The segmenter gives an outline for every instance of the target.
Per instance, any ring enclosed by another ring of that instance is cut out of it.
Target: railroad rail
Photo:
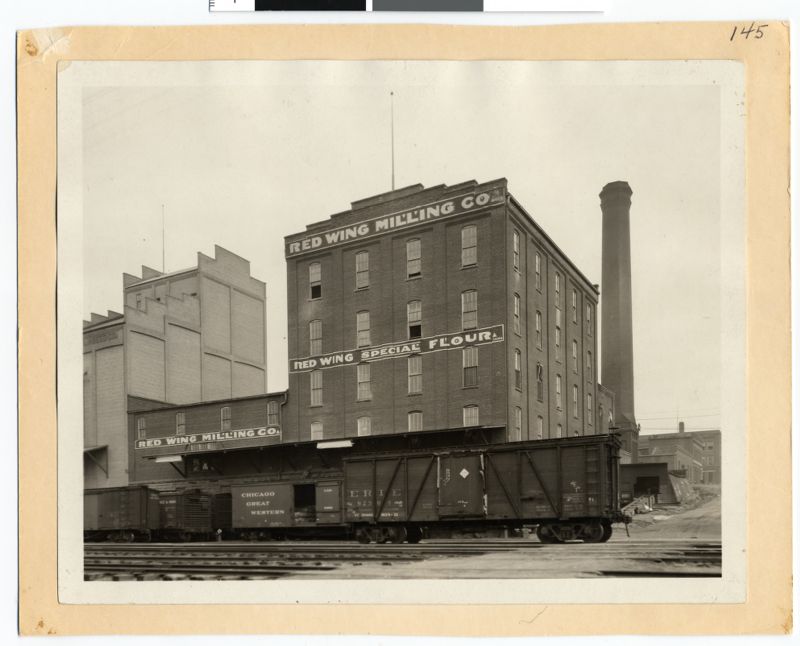
[[[265,543],[122,544],[86,543],[84,551],[85,580],[231,580],[274,579],[290,577],[341,578],[540,578],[567,577],[717,577],[721,575],[722,554],[719,541],[680,540],[624,541],[601,544],[556,545],[521,539],[460,541],[452,540],[425,541],[419,544],[359,544],[329,541],[321,542]]]

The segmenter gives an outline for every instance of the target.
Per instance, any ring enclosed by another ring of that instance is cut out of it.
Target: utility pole
[[[393,192],[395,188],[395,171],[394,148],[394,121],[393,98],[394,94],[392,90],[390,93],[391,113],[391,126],[390,124],[391,132],[391,188]]]
[[[165,210],[163,202],[162,205],[162,249],[162,274],[166,273],[165,268]]]

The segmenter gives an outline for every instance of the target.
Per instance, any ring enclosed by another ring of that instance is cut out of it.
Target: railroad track
[[[576,544],[546,545],[533,540],[510,539],[506,540],[426,541],[416,545],[400,544],[366,545],[343,542],[248,543],[130,544],[87,543],[84,550],[85,580],[148,580],[205,579],[228,580],[271,579],[290,577],[355,578],[486,578],[486,562],[512,578],[575,576],[643,577],[648,576],[705,577],[721,575],[721,547],[718,541],[674,540],[609,542],[605,544]]]

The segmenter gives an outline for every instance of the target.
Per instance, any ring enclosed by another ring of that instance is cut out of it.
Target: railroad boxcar
[[[451,450],[352,457],[345,460],[344,477],[345,521],[353,526],[357,539],[363,542],[416,542],[425,527],[477,528],[498,525],[514,528],[537,525],[537,536],[544,542],[572,541],[601,542],[610,539],[612,523],[626,520],[619,507],[618,482],[620,442],[615,436],[604,435],[505,444],[467,450]]]
[[[539,538],[546,543],[573,540],[596,542],[609,540],[612,523],[626,520],[619,507],[618,480],[620,443],[616,436],[603,435],[492,445],[467,449],[460,448],[354,455],[344,458],[342,477],[316,481],[251,483],[231,487],[232,528],[250,537],[277,537],[328,530],[330,534],[343,532],[363,542],[419,542],[426,528],[480,530],[489,527],[519,528],[536,525]]]
[[[188,541],[198,538],[209,538],[214,530],[214,519],[212,503],[212,497],[208,494],[194,489],[180,492],[162,492],[159,499],[160,509],[160,524],[158,534],[160,538]]]
[[[327,537],[341,536],[349,533],[350,528],[345,524],[342,513],[342,494],[341,479],[327,479],[323,481],[281,481],[243,484],[231,487],[231,508],[232,528],[241,536],[251,538],[279,538],[304,536]]]
[[[160,517],[159,494],[156,490],[146,486],[130,486],[104,489],[93,489],[84,491],[84,535],[86,540],[113,540],[122,541],[149,540],[160,525]]]

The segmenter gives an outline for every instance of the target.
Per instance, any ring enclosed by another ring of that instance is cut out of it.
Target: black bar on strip
[[[483,12],[483,0],[373,0],[372,11],[411,11],[424,12],[469,11]]]
[[[366,11],[366,0],[255,0],[255,11]]]

